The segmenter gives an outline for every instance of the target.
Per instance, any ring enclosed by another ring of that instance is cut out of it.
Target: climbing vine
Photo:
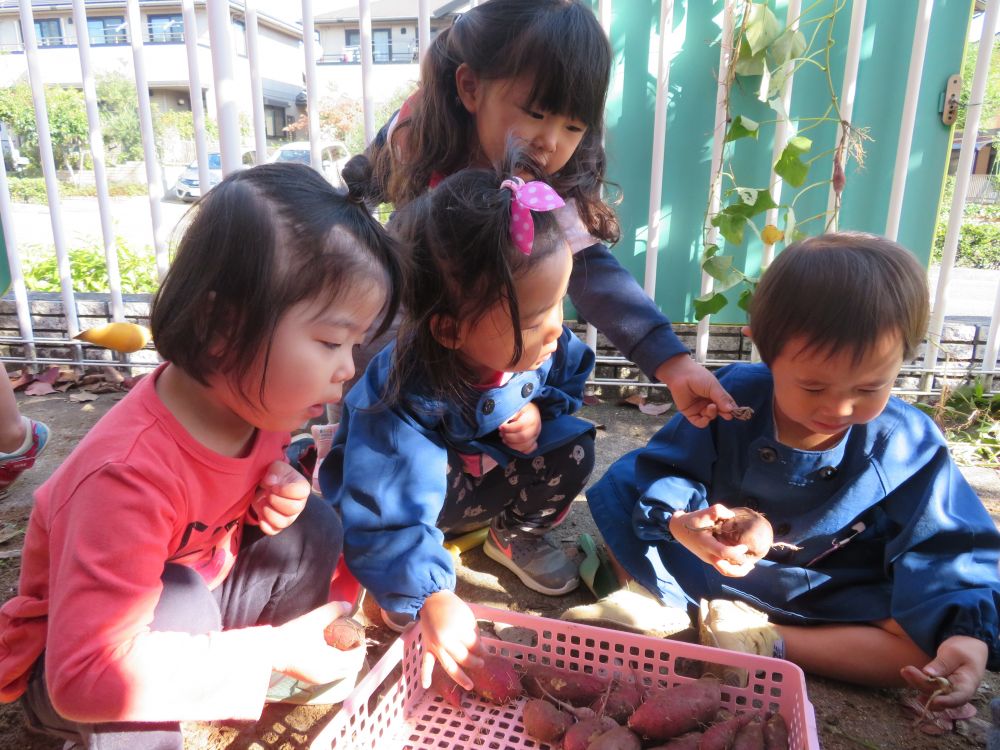
[[[840,198],[846,182],[845,163],[850,158],[863,165],[865,141],[870,140],[865,129],[857,129],[841,117],[840,104],[830,72],[834,22],[848,0],[836,0],[828,13],[819,14],[816,9],[827,0],[816,0],[803,9],[796,24],[782,25],[765,1],[743,0],[734,12],[739,20],[734,26],[733,50],[725,87],[726,130],[720,167],[711,179],[710,197],[719,189],[723,206],[713,213],[711,197],[706,212],[701,268],[713,279],[713,290],[694,300],[695,315],[698,320],[721,311],[735,293],[737,305],[746,310],[758,279],[735,267],[733,254],[723,253],[715,237],[720,235],[728,252],[745,243],[748,228],[766,247],[806,237],[805,226],[820,222],[823,230],[835,223],[840,207]],[[736,142],[743,142],[741,154],[753,141],[770,150],[760,135],[763,129],[776,128],[779,123],[785,123],[787,139],[778,157],[769,169],[796,192],[787,203],[779,204],[769,190],[770,178],[765,186],[748,186],[739,180],[732,165]],[[830,102],[819,116],[791,120],[784,106],[785,93],[795,73],[805,66],[814,66],[824,73]],[[755,85],[758,100],[767,104],[775,117],[760,123],[741,113],[732,111],[731,92],[736,84],[745,89]],[[831,184],[836,198],[832,209],[797,220],[795,209],[798,200],[811,191]],[[815,154],[808,132],[826,123],[834,123],[841,129],[838,146]],[[813,163],[831,155],[834,163],[831,177],[808,182]],[[755,219],[771,210],[777,210],[780,224],[768,223],[759,228]]]

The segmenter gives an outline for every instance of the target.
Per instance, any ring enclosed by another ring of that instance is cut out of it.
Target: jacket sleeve
[[[669,520],[675,511],[691,512],[707,507],[713,467],[717,455],[714,440],[716,424],[700,429],[692,426],[683,415],[675,415],[651,440],[647,447],[638,454],[635,463],[635,482],[639,499],[633,508],[632,522],[636,535],[643,540],[656,541],[672,539],[668,529]]]
[[[568,291],[574,305],[583,317],[605,335],[624,356],[636,363],[647,376],[654,379],[657,368],[666,360],[689,351],[681,342],[673,331],[671,324],[632,276],[603,244],[595,244],[575,253]]]
[[[548,420],[577,411],[582,406],[585,383],[593,368],[595,358],[593,353],[574,333],[564,326],[554,358],[553,364],[533,403],[537,404],[543,420]]]
[[[344,556],[349,569],[384,609],[416,615],[428,596],[440,590],[454,590],[456,580],[452,558],[442,545],[444,536],[435,524],[445,499],[448,468],[446,448],[437,433],[422,426],[401,408],[378,406],[378,400],[364,397],[372,395],[368,377],[372,374],[375,362],[362,381],[352,389],[334,443],[320,470],[323,494],[341,514],[344,528]]]
[[[994,523],[980,501],[952,461],[946,445],[941,440],[917,470],[887,496],[884,506],[898,532],[886,545],[886,565],[892,574],[892,615],[925,652],[933,655],[942,641],[954,635],[965,635],[984,641],[989,647],[987,668],[994,670],[1000,667],[1000,647],[998,643],[1000,598],[1000,538]],[[912,461],[921,451],[912,445],[906,460]]]

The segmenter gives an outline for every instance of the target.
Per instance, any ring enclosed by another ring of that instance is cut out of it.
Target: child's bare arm
[[[928,694],[937,693],[928,707],[933,710],[941,710],[958,706],[968,702],[976,692],[984,676],[988,653],[988,645],[979,639],[966,636],[952,636],[941,643],[933,660],[919,669],[915,666],[904,667],[901,671],[902,676],[911,686]]]

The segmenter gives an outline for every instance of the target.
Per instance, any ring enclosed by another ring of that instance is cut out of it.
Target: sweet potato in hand
[[[343,617],[334,621],[324,629],[324,636],[327,644],[343,651],[354,649],[365,642],[365,632],[364,627],[350,617]]]

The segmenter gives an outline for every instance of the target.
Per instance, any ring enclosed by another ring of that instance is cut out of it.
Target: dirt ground
[[[860,688],[820,678],[807,678],[807,695],[814,708],[821,745],[826,750],[929,750],[933,748],[948,750],[986,746],[983,732],[988,716],[988,701],[1000,689],[1000,674],[989,672],[975,703],[979,709],[978,721],[961,722],[957,732],[932,737],[916,730],[900,703],[903,691]],[[33,489],[47,478],[101,415],[122,398],[122,394],[103,394],[95,401],[84,404],[72,402],[63,394],[20,398],[23,413],[47,423],[54,433],[50,446],[34,469],[24,475],[0,504],[0,602],[15,594],[20,564],[18,555],[31,507]],[[185,724],[185,750],[295,750],[306,747],[340,707],[274,705],[267,707],[258,723]],[[477,550],[463,555],[458,593],[471,602],[555,618],[567,607],[593,600],[584,590],[553,599],[527,590],[516,578]],[[608,466],[622,454],[645,443],[666,417],[647,416],[634,408],[601,404],[585,408],[583,415],[599,425],[595,477],[600,477]],[[0,750],[59,750],[63,743],[29,733],[24,727],[21,709],[15,705],[0,705]],[[983,469],[964,470],[994,518],[1000,521],[1000,472]],[[572,546],[581,533],[597,534],[584,502],[578,499],[559,533],[565,544]],[[374,606],[367,602],[364,613],[378,624],[368,624],[370,654],[377,657],[396,636],[379,624]]]

